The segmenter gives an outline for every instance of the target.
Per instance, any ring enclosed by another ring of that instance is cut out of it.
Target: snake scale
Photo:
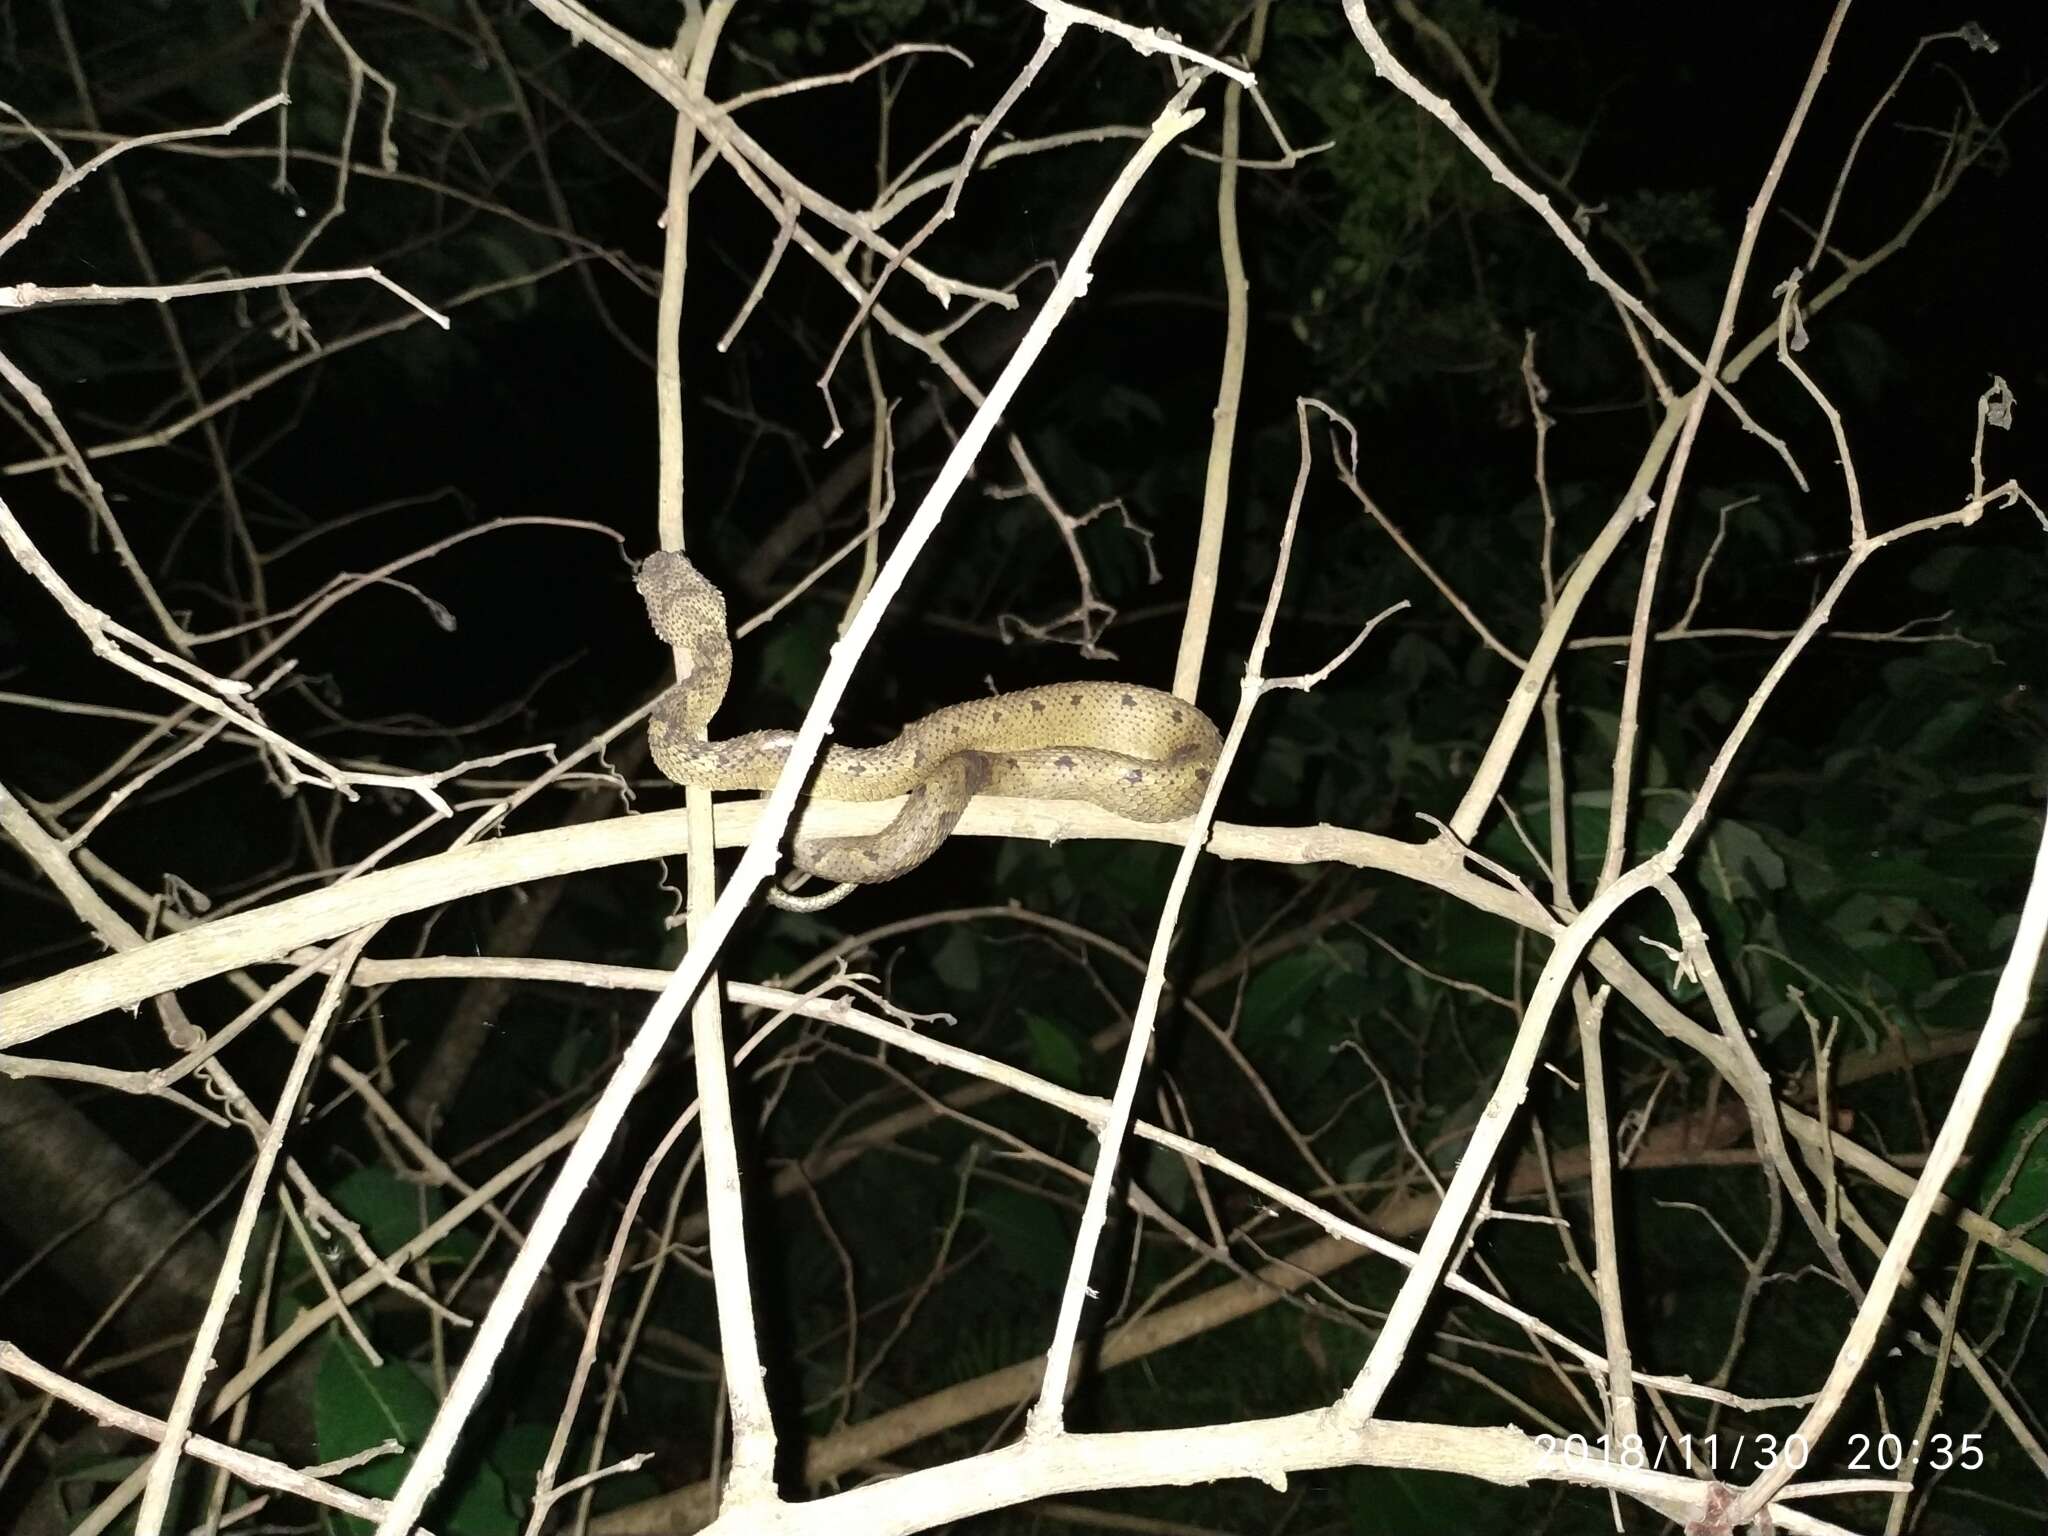
[[[869,748],[831,744],[811,783],[811,795],[826,800],[875,801],[907,794],[904,809],[880,832],[858,836],[798,839],[792,850],[796,868],[843,887],[891,879],[915,867],[939,847],[976,793],[1085,801],[1135,820],[1160,823],[1190,814],[1199,806],[1220,749],[1219,733],[1208,717],[1172,694],[1130,684],[1089,681],[1028,688],[942,708],[903,727],[893,741]],[[658,700],[649,725],[650,752],[663,774],[678,784],[716,790],[770,790],[786,761],[795,733],[768,729],[711,742],[705,732],[729,685],[733,658],[723,595],[684,556],[661,550],[640,565],[635,580],[656,633],[676,650],[682,680]]]

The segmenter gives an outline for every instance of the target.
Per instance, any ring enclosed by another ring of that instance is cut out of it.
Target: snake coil
[[[891,879],[915,867],[939,847],[976,793],[1085,801],[1135,820],[1162,823],[1191,814],[1199,805],[1220,749],[1220,736],[1209,718],[1175,695],[1126,683],[1088,681],[1029,688],[945,707],[906,725],[892,741],[875,747],[829,746],[811,784],[811,795],[827,800],[876,801],[907,794],[904,809],[881,831],[858,836],[797,839],[792,851],[796,868],[842,887],[822,898],[793,898],[771,888],[771,900],[809,910],[836,900],[851,886]],[[732,654],[723,595],[681,554],[660,551],[641,564],[635,579],[656,633],[676,650],[682,679],[658,701],[649,724],[649,745],[656,764],[675,783],[715,790],[769,790],[778,778],[795,736],[790,731],[758,731],[717,741],[706,740],[706,728],[730,686]]]

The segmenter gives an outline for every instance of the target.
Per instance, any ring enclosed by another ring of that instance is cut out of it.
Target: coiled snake
[[[1172,694],[1125,683],[1089,681],[1029,688],[942,708],[905,726],[892,742],[873,747],[830,746],[812,781],[811,795],[827,800],[874,801],[908,794],[904,809],[880,832],[858,836],[797,839],[792,852],[796,868],[842,886],[825,899],[798,898],[794,904],[808,908],[829,904],[853,885],[889,880],[917,866],[943,843],[975,793],[1086,801],[1138,821],[1176,820],[1198,808],[1220,749],[1220,736],[1208,717]],[[789,752],[793,731],[758,731],[718,741],[705,740],[706,726],[727,692],[733,660],[723,595],[681,555],[662,550],[641,564],[635,579],[656,633],[677,650],[684,678],[657,702],[648,728],[651,754],[664,775],[679,784],[717,790],[772,789]]]

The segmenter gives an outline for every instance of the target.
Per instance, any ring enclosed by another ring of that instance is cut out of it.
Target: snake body
[[[1220,736],[1209,718],[1175,695],[1123,682],[1089,681],[1028,688],[942,708],[905,726],[891,742],[873,747],[830,746],[812,781],[811,795],[827,800],[874,801],[908,794],[904,809],[880,832],[859,836],[798,839],[792,851],[797,869],[842,884],[874,883],[905,873],[937,850],[976,793],[1086,801],[1135,820],[1160,823],[1190,814],[1199,806],[1220,749]],[[659,551],[642,564],[635,579],[656,633],[676,650],[682,679],[656,704],[648,729],[651,754],[664,774],[678,784],[717,790],[767,790],[775,784],[794,740],[793,731],[758,731],[717,741],[706,740],[706,728],[729,686],[732,656],[723,595],[681,555]]]

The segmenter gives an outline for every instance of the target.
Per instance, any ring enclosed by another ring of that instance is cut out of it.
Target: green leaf
[[[567,1091],[587,1081],[611,1048],[611,1043],[596,1031],[570,1029],[560,1032],[549,1054],[545,1071],[546,1082],[557,1091]],[[673,960],[666,962],[671,970],[682,961],[679,953]],[[677,929],[674,934],[681,937],[685,930]]]
[[[1327,957],[1312,949],[1289,954],[1261,968],[1246,989],[1243,1014],[1248,1036],[1255,1039],[1295,1033],[1298,1016],[1329,979],[1331,968]]]
[[[944,940],[932,956],[931,963],[934,974],[952,991],[979,992],[982,982],[982,972],[979,942],[964,923],[951,926]]]
[[[1782,889],[1786,877],[1785,862],[1758,829],[1738,821],[1721,821],[1716,824],[1708,840],[1731,881],[1731,895],[1761,898],[1764,892]]]
[[[1084,1053],[1080,1043],[1066,1027],[1049,1019],[1027,1012],[1024,1016],[1033,1068],[1038,1074],[1064,1086],[1077,1087],[1082,1084]]]
[[[520,1421],[509,1425],[492,1440],[488,1453],[489,1462],[511,1489],[531,1489],[537,1479],[553,1437],[553,1425],[535,1421]]]
[[[1997,982],[1997,971],[1987,970],[1944,979],[1938,982],[1917,1000],[1917,1015],[1924,1027],[1932,1029],[1974,1030],[1982,1026],[1994,994]]]
[[[1941,839],[1928,850],[1927,862],[1931,869],[1963,881],[1974,882],[2021,878],[2029,867],[2042,832],[2038,813],[2019,807],[2003,807],[1978,814],[1969,828]]]
[[[62,1442],[47,1469],[50,1485],[63,1491],[73,1508],[81,1508],[98,1502],[100,1490],[109,1490],[122,1483],[144,1464],[144,1457],[135,1453],[119,1454],[107,1452],[86,1438],[83,1442]],[[188,1459],[180,1464],[178,1487],[182,1486],[192,1462]],[[123,1528],[133,1530],[132,1520]]]
[[[1900,749],[1903,754],[1914,758],[1931,761],[1939,760],[1953,751],[1957,744],[1976,724],[1986,708],[1985,700],[1975,698],[1958,698],[1939,704],[1934,713]]]
[[[1822,983],[1851,998],[1861,995],[1869,978],[1868,968],[1831,925],[1822,923],[1800,905],[1789,903],[1781,905],[1775,914],[1775,925],[1783,938],[1785,953]]]
[[[381,1255],[389,1254],[417,1236],[427,1223],[439,1218],[446,1206],[439,1192],[403,1180],[383,1166],[368,1166],[349,1173],[332,1186],[330,1197],[336,1206],[362,1227],[366,1241]],[[474,1237],[459,1231],[442,1238],[427,1254],[429,1263],[466,1262],[474,1253]]]
[[[1416,954],[1415,958],[1438,973],[1482,986],[1508,997],[1514,994],[1514,947],[1510,936],[1498,918],[1474,908],[1461,905],[1446,905],[1436,919],[1438,942],[1432,952]],[[1416,995],[1442,997],[1441,990],[1426,981]],[[1412,971],[1410,987],[1417,985]]]
[[[1143,1163],[1140,1178],[1143,1185],[1161,1205],[1170,1210],[1183,1211],[1189,1208],[1192,1194],[1192,1181],[1185,1158],[1176,1150],[1148,1144],[1143,1150]]]
[[[361,1168],[343,1177],[329,1192],[334,1204],[362,1227],[370,1245],[383,1255],[396,1249],[422,1231],[423,1215],[439,1214],[430,1190],[423,1199],[421,1186],[400,1181],[390,1170],[380,1165]]]
[[[1944,839],[1928,863],[1906,858],[1876,857],[1841,861],[1837,871],[1844,889],[1890,893],[1908,897],[1968,933],[1983,933],[1993,920],[1993,914],[1968,884],[1933,867],[1940,850],[1956,847],[1958,839]]]
[[[811,698],[824,674],[833,637],[831,622],[824,613],[806,609],[777,625],[772,636],[762,648],[760,675],[764,686],[788,700],[802,705]]]
[[[328,1336],[315,1386],[315,1435],[321,1461],[333,1461],[356,1455],[389,1440],[396,1440],[404,1451],[380,1457],[341,1475],[338,1480],[353,1491],[387,1499],[396,1492],[414,1452],[433,1420],[439,1401],[411,1364],[389,1358],[374,1366],[339,1329]],[[451,1487],[436,1498],[437,1528],[456,1536],[515,1536],[521,1528],[505,1481],[486,1461],[466,1468],[460,1462]],[[338,1515],[337,1521],[351,1531],[371,1532],[370,1523]]]
[[[1071,1238],[1052,1206],[1046,1201],[984,1181],[978,1185],[967,1214],[988,1233],[1005,1268],[1038,1283],[1049,1294],[1064,1278]]]
[[[1941,979],[1922,946],[1909,940],[1876,935],[1866,935],[1850,941],[1850,948],[1903,999],[1916,998]]]
[[[2048,1101],[2038,1102],[2016,1118],[1998,1154],[1985,1165],[1975,1204],[1992,1220],[2008,1228],[2033,1227],[2032,1236],[2039,1247],[2039,1223],[2048,1212]],[[1999,1253],[1998,1259],[2025,1284],[2038,1289],[2046,1283],[2040,1271]]]

